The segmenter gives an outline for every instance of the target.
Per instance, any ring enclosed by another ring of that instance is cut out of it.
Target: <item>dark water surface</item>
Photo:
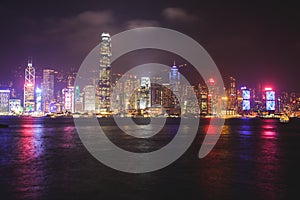
[[[226,121],[221,137],[211,153],[203,159],[196,158],[208,123],[201,121],[198,134],[192,145],[184,155],[168,167],[155,172],[140,174],[129,174],[114,170],[100,163],[89,154],[81,142],[77,133],[72,119],[17,118],[8,118],[0,117],[0,124],[10,124],[10,128],[0,128],[0,199],[128,199],[132,200],[151,199],[291,199],[293,194],[299,200],[299,193],[300,168],[299,164],[300,154],[300,119],[293,119],[287,124],[281,124],[275,119],[231,119]],[[151,140],[133,140],[121,134],[113,123],[104,123],[103,128],[113,141],[125,149],[136,151],[144,151],[158,149],[174,136],[177,128],[176,123],[170,123],[165,126],[163,133],[158,135]]]

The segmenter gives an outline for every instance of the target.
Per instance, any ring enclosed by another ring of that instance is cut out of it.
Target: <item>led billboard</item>
[[[250,101],[248,100],[243,100],[242,105],[242,110],[246,111],[249,110],[250,110]]]
[[[270,111],[274,111],[275,109],[275,101],[267,101],[266,104],[266,110]]]
[[[275,99],[275,92],[273,91],[266,91],[266,100],[269,101],[274,101]]]
[[[242,98],[245,100],[249,100],[250,98],[250,90],[242,90]]]

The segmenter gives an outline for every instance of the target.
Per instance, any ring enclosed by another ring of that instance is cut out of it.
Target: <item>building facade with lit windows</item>
[[[101,114],[106,114],[110,112],[110,105],[111,83],[111,55],[112,57],[111,48],[111,38],[109,34],[110,33],[102,33],[101,37],[100,50],[100,54],[99,75],[99,79],[96,90],[96,112]]]
[[[94,113],[95,111],[95,86],[93,85],[86,85],[83,90],[83,104],[84,112],[90,113]]]
[[[64,106],[64,107],[63,111],[65,112],[69,112],[73,113],[74,111],[74,87],[70,86],[70,87],[66,88],[65,87],[62,91]]]
[[[208,100],[207,98],[208,106],[208,114],[211,115],[217,115],[220,111],[218,110],[219,96],[218,92],[219,88],[218,88],[214,79],[212,78],[211,78],[207,81],[208,93]]]
[[[141,82],[139,94],[139,109],[145,109],[149,107],[151,107],[151,85],[150,78],[148,77],[141,77]]]
[[[8,90],[0,90],[0,114],[7,114],[9,111],[9,106],[10,92],[12,91]]]
[[[236,114],[237,110],[237,96],[236,79],[234,77],[230,77],[229,80],[228,98],[227,108],[228,112],[226,113],[231,114]]]
[[[208,113],[208,89],[206,85],[204,84],[199,84],[198,91],[199,89],[199,93],[200,109],[200,114],[203,115],[207,115]]]
[[[42,109],[44,112],[48,112],[50,111],[49,107],[50,103],[54,101],[54,70],[50,69],[44,69],[43,72],[42,93]]]
[[[14,114],[18,115],[22,113],[23,111],[23,109],[21,105],[21,99],[9,99],[9,112],[10,114]]]

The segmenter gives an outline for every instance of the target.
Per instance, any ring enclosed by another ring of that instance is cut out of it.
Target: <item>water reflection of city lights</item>
[[[252,133],[251,129],[249,125],[243,125],[241,128],[241,130],[239,130],[239,133],[242,135],[251,135]]]
[[[262,134],[263,138],[276,138],[276,132],[274,131],[263,131]]]
[[[275,124],[267,124],[262,126],[263,129],[261,135],[262,133],[262,138],[264,138],[273,139],[277,137],[277,134],[275,130],[276,128]]]
[[[40,199],[40,193],[36,192],[43,189],[43,183],[45,179],[43,164],[40,160],[41,160],[41,156],[45,150],[45,145],[43,135],[44,130],[42,125],[22,124],[21,127],[22,127],[16,149],[17,156],[16,163],[19,167],[13,172],[18,175],[14,183],[15,190],[17,191],[17,197],[24,198],[26,193],[32,199]]]

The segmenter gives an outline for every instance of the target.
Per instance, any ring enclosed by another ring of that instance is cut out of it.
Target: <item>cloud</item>
[[[114,12],[110,10],[105,10],[101,11],[85,11],[72,16],[62,17],[43,18],[38,20],[37,19],[23,18],[19,21],[31,31],[24,33],[24,40],[27,46],[34,46],[41,49],[42,53],[47,54],[57,60],[57,56],[61,60],[80,60],[91,51],[94,47],[100,43],[102,32],[108,32],[112,35],[128,29],[131,29],[140,27],[159,26],[159,22],[153,20],[135,19],[131,19],[127,21],[119,20]]]
[[[81,54],[85,54],[87,53],[100,42],[100,36],[102,32],[109,32],[112,34],[118,32],[115,23],[115,17],[113,12],[107,10],[105,11],[86,11],[78,14],[74,16],[68,17],[63,18],[43,19],[41,23],[43,24],[43,33],[41,37],[47,40],[52,40],[55,44],[60,44],[61,48],[72,53]]]
[[[195,15],[188,13],[185,9],[172,7],[168,7],[170,8],[166,8],[162,11],[162,15],[166,18],[165,19],[171,22],[194,22],[199,20],[199,18]]]
[[[154,20],[144,20],[136,19],[134,20],[130,20],[126,22],[126,28],[129,29],[137,28],[142,27],[155,27],[159,26],[159,22],[158,22]]]
[[[44,24],[48,26],[45,31],[48,36],[60,36],[61,34],[72,37],[77,35],[78,36],[84,36],[89,37],[92,35],[97,33],[100,34],[98,30],[109,31],[105,29],[109,29],[113,28],[115,20],[114,14],[110,11],[86,11],[81,13],[76,16],[58,19],[48,19],[44,20]]]

